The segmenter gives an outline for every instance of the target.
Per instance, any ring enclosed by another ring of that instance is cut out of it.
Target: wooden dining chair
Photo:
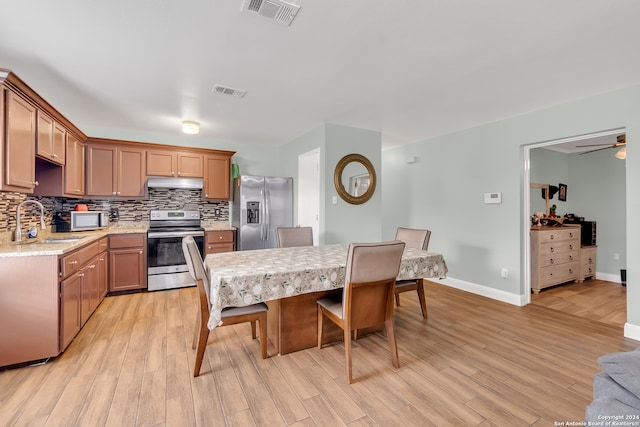
[[[312,227],[276,227],[276,233],[277,247],[281,248],[288,247],[309,246],[313,246],[313,236]]]
[[[197,285],[199,296],[199,315],[197,319],[192,348],[196,350],[196,357],[194,367],[194,378],[199,375],[201,366],[209,335],[208,323],[211,305],[209,295],[210,286],[208,277],[205,271],[204,264],[198,248],[193,237],[187,236],[182,239],[182,247],[190,275]],[[252,338],[256,339],[256,322],[259,322],[259,337],[261,348],[261,355],[264,360],[267,356],[267,313],[268,307],[264,302],[248,306],[240,307],[232,307],[223,309],[221,314],[222,326],[238,324],[247,322],[251,322]]]
[[[414,229],[399,227],[398,226],[395,239],[406,242],[406,248],[411,248],[427,250],[431,234],[431,231],[426,229]],[[396,305],[400,307],[400,301],[399,294],[408,291],[416,291],[418,296],[423,318],[427,319],[427,309],[423,283],[422,279],[412,279],[410,280],[402,280],[396,282],[395,291],[395,297]]]
[[[347,257],[345,284],[342,294],[335,297],[324,298],[317,301],[318,315],[318,347],[323,348],[323,324],[325,316],[343,330],[347,375],[349,383],[352,383],[352,351],[351,332],[359,328],[365,328],[380,325],[384,323],[391,353],[393,366],[399,369],[399,361],[394,328],[393,311],[393,297],[395,281],[398,274],[405,243],[401,241],[393,241],[380,243],[350,244]]]

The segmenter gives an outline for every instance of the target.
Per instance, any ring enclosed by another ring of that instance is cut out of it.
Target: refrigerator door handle
[[[260,239],[264,241],[265,239],[266,241],[265,225],[267,221],[266,214],[266,209],[265,207],[266,199],[265,195],[264,190],[260,190],[261,204],[261,213],[262,218],[260,222]]]
[[[270,193],[267,189],[266,193],[264,206],[265,204],[265,215],[266,213],[265,220],[266,225],[265,232],[265,239],[263,240],[269,240],[270,220],[270,210],[269,203],[270,197]]]

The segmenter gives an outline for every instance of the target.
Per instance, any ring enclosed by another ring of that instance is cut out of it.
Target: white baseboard
[[[627,323],[625,323],[624,328],[624,336],[627,338],[635,340],[640,341],[640,326]]]
[[[604,273],[596,272],[596,279],[608,281],[616,283],[621,283],[621,278],[619,274]]]
[[[524,296],[510,293],[474,283],[461,280],[449,277],[445,278],[446,279],[437,280],[437,283],[441,283],[451,287],[496,300],[518,306],[524,306],[526,303]]]

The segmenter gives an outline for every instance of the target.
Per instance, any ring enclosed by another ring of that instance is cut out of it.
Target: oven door
[[[193,236],[201,254],[203,254],[204,244],[204,231],[167,232],[149,231],[147,241],[148,291],[186,287],[195,285],[188,271],[182,248],[182,239],[186,236]]]

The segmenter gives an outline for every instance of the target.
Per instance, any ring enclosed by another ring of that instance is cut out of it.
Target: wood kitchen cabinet
[[[147,267],[146,256],[147,236],[143,233],[134,233],[132,234],[111,235],[109,238],[109,292],[114,292],[143,289],[147,289]]]
[[[538,293],[541,289],[566,282],[579,280],[581,268],[580,263],[580,226],[565,226],[561,227],[538,226],[531,228],[530,232],[531,248],[531,288],[534,293]]]
[[[37,148],[36,155],[48,161],[61,165],[65,165],[66,139],[66,129],[46,113],[41,110],[37,110]]]
[[[106,296],[108,292],[108,237],[104,237],[99,240],[99,253],[98,257],[99,279],[98,291],[99,293],[99,303],[103,301]]]
[[[125,145],[87,142],[87,150],[86,169],[87,173],[86,184],[86,195],[113,198],[145,198],[146,164],[145,150]]]
[[[12,191],[32,194],[36,185],[35,178],[35,158],[37,107],[23,97],[13,91],[0,86],[0,121],[0,131],[0,159],[1,174],[0,183],[0,191]],[[0,70],[0,84],[3,76],[2,70]]]
[[[182,178],[203,178],[203,155],[195,152],[164,150],[147,150],[147,168],[146,172],[147,176],[177,177]]]
[[[230,200],[231,191],[231,154],[208,154],[204,156],[205,170],[202,195],[205,200]]]
[[[68,197],[83,197],[85,193],[85,146],[80,140],[70,133],[66,133],[66,162],[64,174],[65,175],[64,184],[64,194]]]
[[[235,232],[232,230],[221,230],[219,231],[207,231],[205,234],[205,241],[204,248],[205,256],[214,253],[231,252],[235,250]]]

